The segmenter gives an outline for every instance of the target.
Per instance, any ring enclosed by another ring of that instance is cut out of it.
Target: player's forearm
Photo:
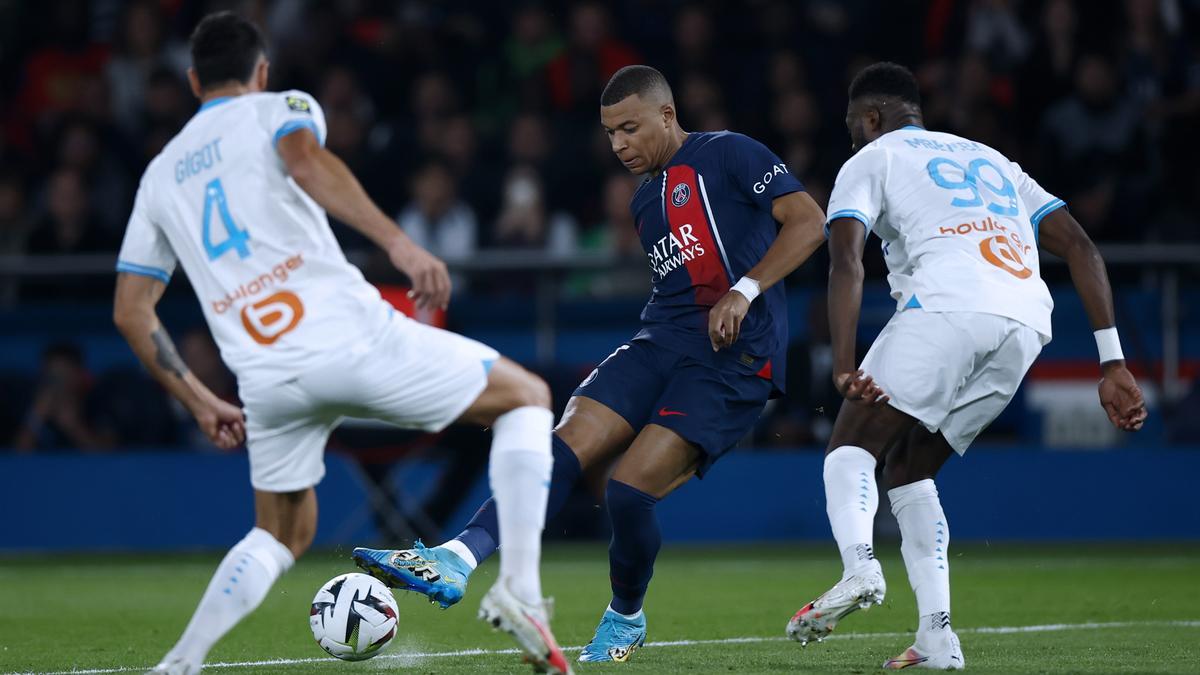
[[[784,279],[806,261],[824,242],[821,217],[784,223],[775,240],[758,264],[745,275],[756,280],[763,291]]]
[[[857,328],[860,311],[864,273],[861,257],[842,256],[834,256],[831,261],[828,292],[828,315],[833,356],[833,375],[856,371],[855,357]]]
[[[1114,326],[1115,322],[1111,288],[1104,262],[1095,246],[1089,239],[1066,251],[1065,259],[1074,285],[1081,298],[1092,329],[1097,330]]]
[[[346,165],[336,155],[321,147],[305,155],[303,160],[289,165],[290,174],[301,188],[332,216],[365,236],[378,246],[386,250],[405,235],[397,225],[378,208]]]
[[[793,192],[777,198],[772,203],[772,216],[781,226],[775,240],[761,259],[745,276],[756,281],[761,292],[785,278],[807,260],[824,241],[823,228],[825,213],[806,192]]]
[[[153,312],[127,312],[117,317],[117,326],[142,364],[161,385],[190,411],[216,396],[194,376],[178,353],[173,342]]]
[[[1074,286],[1081,298],[1093,331],[1115,326],[1111,289],[1104,262],[1091,239],[1066,208],[1057,208],[1042,218],[1038,240],[1040,247],[1064,259],[1068,266]]]

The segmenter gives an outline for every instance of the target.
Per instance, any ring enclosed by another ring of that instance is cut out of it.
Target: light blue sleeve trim
[[[865,214],[860,211],[852,209],[843,209],[829,215],[826,221],[824,228],[826,238],[828,238],[830,233],[829,225],[834,220],[840,218],[852,218],[861,222],[869,233],[870,231],[869,220]]]
[[[324,139],[322,138],[317,126],[313,120],[289,120],[278,129],[274,136],[273,143],[277,146],[278,142],[284,137],[294,132],[304,129],[309,129],[314,135],[322,146],[324,145]]]
[[[1045,216],[1057,209],[1066,206],[1064,201],[1056,198],[1044,205],[1032,214],[1030,218],[1036,240],[1037,242],[1039,225]]]
[[[166,284],[170,282],[170,274],[165,270],[156,267],[140,265],[123,261],[118,261],[116,268],[117,272],[126,272],[151,277],[161,281]]]

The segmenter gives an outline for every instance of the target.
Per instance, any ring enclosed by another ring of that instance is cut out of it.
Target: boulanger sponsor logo
[[[1024,263],[1016,246],[1005,235],[990,237],[980,242],[980,251],[985,260],[1019,279],[1026,279],[1032,276],[1033,272]]]
[[[260,301],[244,306],[240,313],[243,326],[252,339],[262,345],[271,345],[288,332],[295,328],[304,315],[303,305],[298,297],[293,293],[284,289]]]
[[[297,253],[272,267],[270,271],[261,274],[247,282],[239,284],[232,292],[228,292],[222,297],[211,301],[211,307],[215,314],[220,315],[226,312],[238,302],[249,299],[282,284],[286,283],[290,276],[305,264],[301,253]]]
[[[672,202],[675,207],[682,207],[687,203],[690,197],[691,193],[690,187],[685,183],[681,183],[672,188]]]
[[[983,219],[965,222],[950,226],[939,226],[938,230],[939,236],[963,236],[977,233],[992,234],[979,242],[980,252],[985,261],[1001,269],[1019,279],[1029,279],[1033,274],[1033,270],[1028,267],[1024,261],[1023,256],[1029,255],[1033,247],[1025,243],[1018,232],[990,216]]]

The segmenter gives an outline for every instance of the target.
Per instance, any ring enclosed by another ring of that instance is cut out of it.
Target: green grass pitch
[[[953,615],[970,671],[1001,673],[1089,672],[1200,673],[1200,545],[1128,545],[1116,546],[962,545],[952,548]],[[804,672],[869,673],[910,644],[915,624],[914,601],[895,545],[884,544],[883,564],[890,588],[885,605],[847,617],[831,640],[804,649],[782,638],[785,622],[798,607],[833,584],[840,569],[831,546],[667,547],[661,555],[647,605],[650,644],[625,664],[578,664],[577,672],[687,673]],[[56,672],[90,668],[104,672],[142,672],[168,649],[183,628],[218,559],[218,555],[91,555],[61,557],[19,556],[0,559],[0,672]],[[509,650],[513,643],[474,619],[480,597],[496,576],[494,560],[481,567],[461,605],[442,612],[413,594],[398,593],[401,631],[382,656],[356,665],[327,658],[312,640],[307,621],[309,603],[320,583],[352,568],[346,550],[309,555],[275,586],[261,608],[215,647],[209,661],[227,664],[205,672],[233,673],[364,672],[402,669],[417,673],[529,672]],[[544,565],[544,589],[557,599],[553,628],[571,659],[588,639],[608,599],[606,551],[602,545],[548,547]]]

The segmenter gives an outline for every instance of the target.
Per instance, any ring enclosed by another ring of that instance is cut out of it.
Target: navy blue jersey
[[[742,134],[727,132],[691,133],[660,174],[645,180],[630,203],[635,222],[651,270],[652,294],[641,315],[642,329],[634,340],[648,340],[706,363],[718,363],[732,357],[745,366],[753,364],[759,375],[769,379],[782,392],[788,336],[786,297],[783,283],[774,285],[753,302],[741,326],[739,338],[731,347],[714,356],[707,331],[709,310],[736,282],[761,260],[776,237],[779,228],[771,213],[774,198],[805,189],[779,158],[762,144]]]

